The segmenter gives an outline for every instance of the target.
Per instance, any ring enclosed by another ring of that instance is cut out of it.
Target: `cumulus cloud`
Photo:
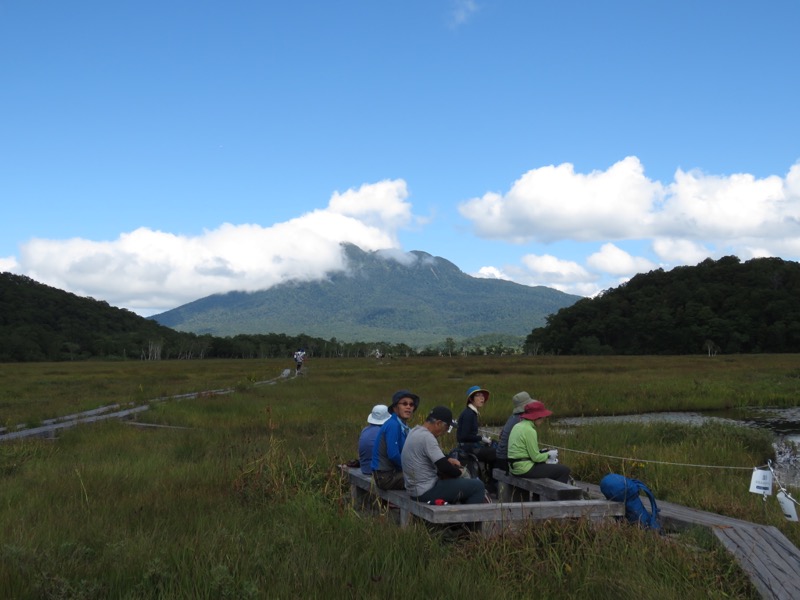
[[[16,258],[12,256],[13,257],[0,257],[0,272],[16,272],[19,268],[19,264]]]
[[[637,273],[649,271],[657,267],[654,263],[647,259],[642,257],[635,257],[611,243],[602,244],[600,251],[592,254],[587,258],[587,265],[596,271],[605,273],[616,276],[630,276]]]
[[[480,278],[490,279],[509,280],[513,280],[512,278],[501,270],[495,267],[491,266],[481,267],[478,272],[472,274],[472,276]]]
[[[652,226],[654,211],[663,194],[663,185],[645,178],[643,166],[636,157],[628,157],[604,171],[594,171],[588,174],[576,173],[572,164],[567,163],[557,166],[549,166],[529,171],[516,181],[506,195],[491,193],[464,202],[459,208],[461,215],[471,221],[477,235],[484,238],[502,240],[520,244],[532,241],[545,242],[568,239],[578,241],[627,239],[633,230],[646,236]]]
[[[144,314],[159,312],[211,294],[234,290],[249,291],[264,289],[288,280],[310,280],[322,278],[328,273],[347,268],[339,243],[351,242],[366,250],[397,248],[396,231],[413,219],[405,182],[397,180],[369,184],[333,195],[327,208],[313,211],[291,220],[265,227],[257,224],[225,224],[196,236],[184,236],[142,228],[123,234],[111,241],[33,239],[23,245],[18,268],[36,280],[82,295],[97,297]]]
[[[666,268],[682,265],[693,265],[705,259],[734,254],[744,259],[774,255],[793,260],[800,258],[800,163],[793,165],[785,177],[773,176],[758,178],[750,174],[713,175],[697,170],[677,170],[673,181],[666,184],[648,179],[637,157],[628,157],[604,171],[579,174],[570,163],[533,169],[514,182],[505,194],[491,193],[465,201],[459,207],[461,215],[470,221],[475,234],[483,238],[517,244],[538,243],[545,244],[565,240],[600,244],[599,249],[586,257],[584,265],[546,255],[527,255],[520,260],[522,267],[502,266],[502,272],[514,274],[514,280],[542,278],[561,290],[586,294],[599,279],[624,281],[634,275],[660,266]],[[632,256],[612,242],[633,241],[649,243],[653,257]]]
[[[592,277],[588,271],[574,261],[564,260],[551,255],[539,255],[529,254],[522,257],[521,261],[529,273],[539,281],[551,284],[561,284],[579,282],[583,282]]]

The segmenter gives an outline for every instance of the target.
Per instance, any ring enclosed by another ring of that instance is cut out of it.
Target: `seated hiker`
[[[495,467],[504,470],[508,473],[508,441],[512,428],[519,422],[521,413],[523,412],[525,405],[534,400],[526,391],[522,391],[512,397],[513,409],[498,438],[498,445],[496,451],[496,458]]]
[[[457,459],[446,457],[439,445],[437,438],[449,431],[454,424],[451,411],[447,407],[437,406],[430,413],[424,423],[413,428],[407,437],[402,456],[403,470],[405,485],[412,499],[422,502],[431,502],[439,500],[449,503],[479,504],[485,501],[485,487],[481,479],[461,477],[461,465]]]
[[[362,430],[359,437],[358,446],[359,460],[361,472],[366,475],[370,475],[372,472],[371,463],[375,441],[381,426],[384,423],[390,418],[390,414],[386,405],[375,405],[367,419],[367,425]]]
[[[400,390],[393,395],[392,402],[388,409],[391,416],[381,427],[376,437],[371,464],[373,479],[378,487],[385,490],[396,489],[404,489],[404,483],[401,456],[409,429],[407,423],[414,413],[419,405],[420,400],[418,396],[406,390]]]
[[[569,483],[570,469],[562,464],[553,464],[557,457],[557,450],[541,451],[538,444],[538,435],[536,427],[540,425],[546,418],[552,415],[551,411],[547,410],[542,402],[535,400],[525,405],[524,409],[520,416],[520,420],[512,429],[509,437],[508,454],[511,475],[533,479],[540,478],[552,479],[565,483]]]
[[[487,483],[490,491],[497,486],[492,477],[492,470],[495,464],[496,456],[496,451],[489,436],[481,435],[479,431],[479,412],[489,399],[490,393],[479,386],[472,386],[467,391],[467,406],[461,413],[458,419],[457,441],[461,450],[475,455],[481,463],[485,463],[488,474]]]

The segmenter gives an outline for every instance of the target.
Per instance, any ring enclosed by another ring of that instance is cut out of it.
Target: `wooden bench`
[[[437,506],[412,500],[405,490],[382,490],[375,485],[371,477],[363,474],[360,469],[342,466],[342,472],[350,484],[352,500],[356,508],[367,506],[378,497],[399,510],[399,520],[401,528],[407,526],[415,517],[435,525],[471,524],[473,528],[487,535],[494,534],[513,523],[535,520],[573,518],[587,518],[593,520],[622,516],[624,512],[624,504],[605,500],[562,500],[530,502],[498,502],[468,505],[460,504]]]
[[[528,479],[508,474],[503,470],[495,468],[493,472],[493,477],[498,483],[498,500],[502,502],[544,500],[548,501],[575,500],[584,499],[584,494],[581,488],[550,479]]]

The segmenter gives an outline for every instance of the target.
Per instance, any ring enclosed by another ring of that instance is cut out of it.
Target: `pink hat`
[[[553,414],[550,410],[546,409],[543,403],[537,400],[535,400],[525,405],[524,410],[520,416],[520,418],[533,421],[542,418],[548,417]]]

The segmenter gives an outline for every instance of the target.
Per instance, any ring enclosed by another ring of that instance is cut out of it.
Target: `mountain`
[[[564,307],[574,304],[580,297],[542,286],[532,287],[501,280],[476,278],[466,274],[448,260],[419,251],[410,252],[397,259],[380,252],[367,252],[351,244],[342,244],[348,267],[346,271],[332,273],[324,280],[309,282],[287,282],[259,292],[233,292],[209,296],[152,317],[157,322],[176,330],[221,336],[278,332],[293,335],[303,333],[325,339],[336,338],[341,341],[381,341],[419,345],[442,342],[447,338],[464,339],[485,334],[501,334],[524,337],[534,328],[544,324],[546,317]]]

